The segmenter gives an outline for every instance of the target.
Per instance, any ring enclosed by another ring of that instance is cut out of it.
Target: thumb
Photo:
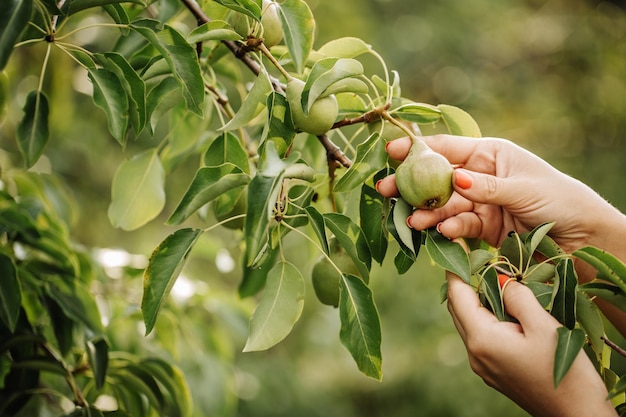
[[[511,278],[504,282],[501,281],[502,293],[502,297],[505,311],[510,315],[519,321],[521,325],[525,330],[543,324],[547,322],[552,323],[556,321],[539,303],[532,291],[526,286]]]
[[[512,188],[508,186],[507,179],[459,168],[454,171],[454,188],[459,194],[473,202],[499,205],[502,206],[509,204],[514,197]]]

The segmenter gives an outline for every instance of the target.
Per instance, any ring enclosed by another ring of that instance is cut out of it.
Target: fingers
[[[412,145],[411,138],[407,137],[402,138],[391,141],[386,144],[386,151],[390,158],[401,161],[405,159]]]
[[[395,174],[391,174],[380,180],[376,184],[376,189],[378,193],[387,198],[395,197],[399,197],[399,192],[396,185],[395,180]]]
[[[459,277],[452,273],[446,271],[446,275],[448,286],[448,308],[459,333],[465,341],[467,333],[471,333],[477,326],[481,327],[493,323],[498,322],[497,318],[485,308],[481,306],[479,298],[474,289],[461,280]]]
[[[515,193],[519,194],[519,188],[511,186],[507,178],[502,178],[495,176],[471,171],[464,169],[455,169],[454,186],[455,190],[464,197],[474,202],[491,204],[503,206],[510,205],[511,201],[517,200]]]
[[[553,317],[540,305],[535,296],[529,288],[514,280],[506,282],[502,292],[504,307],[507,313],[518,320],[525,332],[532,331],[539,328],[543,332],[546,327],[557,328],[559,325],[558,321]]]
[[[431,210],[415,210],[408,220],[409,225],[417,230],[423,230],[432,227],[445,220],[464,212],[469,212],[473,210],[474,206],[472,202],[464,198],[458,194],[454,193],[446,205],[440,208]],[[459,237],[462,235],[457,235],[455,237]],[[447,235],[445,237],[453,237]]]

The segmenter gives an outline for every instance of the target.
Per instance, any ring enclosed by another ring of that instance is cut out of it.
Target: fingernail
[[[388,147],[390,145],[391,141],[387,141],[385,144],[385,150],[387,153]]]
[[[511,281],[515,280],[515,279],[505,274],[498,274],[498,282],[501,289],[503,291],[506,285]]]
[[[411,218],[411,216],[409,216],[408,218],[407,216],[406,222],[407,226],[412,229],[413,227],[410,222]]]
[[[464,170],[460,169],[456,169],[458,170],[455,170],[455,184],[462,189],[468,189],[472,186],[473,182],[473,178]]]
[[[382,180],[383,179],[379,180],[375,183],[375,188],[378,193],[379,191],[379,186],[382,181]]]
[[[436,231],[441,234],[442,232],[441,233],[440,227],[442,224],[442,222],[439,222],[436,226]]]

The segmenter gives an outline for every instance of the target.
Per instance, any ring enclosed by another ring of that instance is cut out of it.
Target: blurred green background
[[[527,414],[488,386],[468,368],[466,353],[438,293],[444,273],[430,265],[424,254],[406,275],[397,276],[390,258],[373,271],[371,282],[381,317],[383,334],[383,382],[376,382],[361,375],[339,340],[337,311],[318,304],[309,285],[303,316],[287,339],[267,352],[241,353],[247,333],[247,321],[255,300],[239,300],[236,291],[239,281],[237,232],[221,230],[204,237],[157,325],[156,332],[145,340],[139,322],[142,259],[172,230],[162,226],[196,168],[180,167],[168,179],[168,206],[161,217],[139,231],[129,233],[113,229],[107,219],[111,180],[118,164],[142,144],[130,144],[124,152],[107,133],[105,115],[92,104],[91,97],[83,93],[86,76],[61,54],[55,55],[46,86],[51,102],[52,138],[45,156],[36,169],[61,173],[81,210],[72,232],[85,247],[113,249],[117,252],[98,250],[108,275],[100,290],[114,348],[168,356],[184,369],[193,393],[197,416],[324,416],[329,417],[376,416],[523,416]],[[399,71],[404,96],[421,102],[455,104],[473,114],[486,136],[505,137],[527,148],[589,185],[622,210],[626,212],[626,194],[622,183],[626,178],[626,16],[622,2],[571,0],[439,0],[307,0],[317,20],[317,48],[329,40],[348,35],[362,38],[381,54],[391,69]],[[37,83],[36,72],[11,87],[16,100],[0,130],[1,166],[20,165],[13,135],[25,94]],[[39,67],[43,49],[25,48],[15,55],[9,71]],[[310,270],[318,255],[295,241],[289,244],[288,258]]]

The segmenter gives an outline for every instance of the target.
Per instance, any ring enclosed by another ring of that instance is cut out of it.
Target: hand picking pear
[[[397,168],[395,177],[397,186],[401,196],[406,202],[419,209],[432,209],[442,207],[449,199],[453,191],[452,183],[453,173],[453,168],[445,157],[431,150],[422,140],[416,136],[412,138],[413,144],[406,158]]]

